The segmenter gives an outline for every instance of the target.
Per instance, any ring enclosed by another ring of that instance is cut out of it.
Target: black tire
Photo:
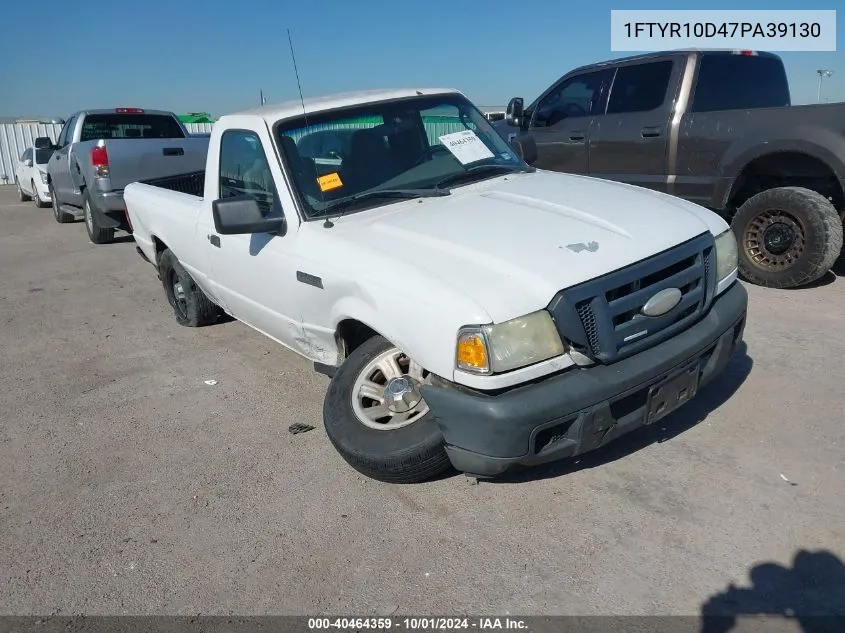
[[[32,199],[34,203],[37,208],[42,208],[48,205],[41,199],[37,189],[34,180],[31,183],[32,190],[34,193]]]
[[[215,323],[223,312],[217,305],[210,301],[186,271],[172,252],[167,248],[159,257],[159,272],[166,296],[179,324],[188,327],[202,327]],[[177,296],[177,283],[185,297]]]
[[[835,208],[822,194],[802,187],[782,187],[763,191],[748,199],[737,211],[731,224],[738,241],[739,274],[744,280],[757,285],[773,288],[793,288],[813,282],[828,272],[841,253],[843,242],[843,224]]]
[[[113,242],[116,229],[100,227],[97,214],[93,211],[87,191],[83,195],[83,204],[84,220],[86,228],[90,241],[95,244],[105,244]]]
[[[51,198],[51,203],[54,219],[59,223],[71,223],[75,221],[74,215],[65,212],[60,209],[61,202],[57,199],[55,190],[53,189],[52,185],[49,185],[49,189]]]
[[[20,182],[16,179],[15,181],[17,188],[19,199],[22,202],[27,202],[31,200],[31,196],[24,193],[20,185]]]
[[[430,411],[407,426],[389,430],[377,430],[364,425],[357,417],[352,407],[353,387],[358,375],[378,356],[394,346],[382,336],[374,336],[354,350],[333,376],[326,394],[323,411],[324,423],[328,438],[345,461],[357,471],[378,481],[401,484],[419,483],[436,477],[449,471],[452,467],[445,450],[444,439]]]

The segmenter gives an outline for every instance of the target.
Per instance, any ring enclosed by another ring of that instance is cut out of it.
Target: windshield
[[[307,125],[304,117],[277,124],[276,133],[282,153],[307,217],[311,219],[332,214],[333,210],[350,209],[350,200],[354,197],[365,204],[356,205],[355,210],[393,202],[399,197],[413,197],[434,193],[445,193],[439,188],[460,186],[515,170],[532,170],[518,156],[478,109],[458,93],[391,100],[307,115]]]

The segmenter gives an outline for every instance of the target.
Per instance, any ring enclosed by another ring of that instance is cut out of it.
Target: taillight
[[[119,108],[115,108],[115,113],[143,113],[144,111],[143,109],[134,107],[121,107]]]
[[[92,149],[91,154],[91,158],[92,164],[98,177],[107,177],[109,174],[109,162],[107,150],[105,146],[97,146]]]

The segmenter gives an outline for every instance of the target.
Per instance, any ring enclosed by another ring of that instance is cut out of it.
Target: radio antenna
[[[304,120],[306,128],[308,127],[308,118],[306,109],[304,103],[304,99],[301,87],[300,79],[290,32],[290,28],[286,29],[293,64],[301,103],[302,107]],[[328,217],[327,217],[324,223],[324,227],[329,228],[333,227],[334,225]],[[320,178],[317,169],[315,162],[314,167],[314,172],[315,179]]]

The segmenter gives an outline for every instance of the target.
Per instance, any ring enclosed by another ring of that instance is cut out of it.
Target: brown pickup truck
[[[493,124],[505,138],[522,140],[514,146],[537,148],[532,163],[541,169],[588,175],[654,189],[702,204],[723,215],[732,225],[740,245],[739,266],[743,279],[759,285],[781,288],[797,287],[818,279],[830,269],[842,251],[845,196],[845,103],[792,106],[786,74],[780,57],[765,52],[688,50],[655,53],[598,63],[573,70],[559,79],[526,108],[521,98],[510,99],[505,118]]]

